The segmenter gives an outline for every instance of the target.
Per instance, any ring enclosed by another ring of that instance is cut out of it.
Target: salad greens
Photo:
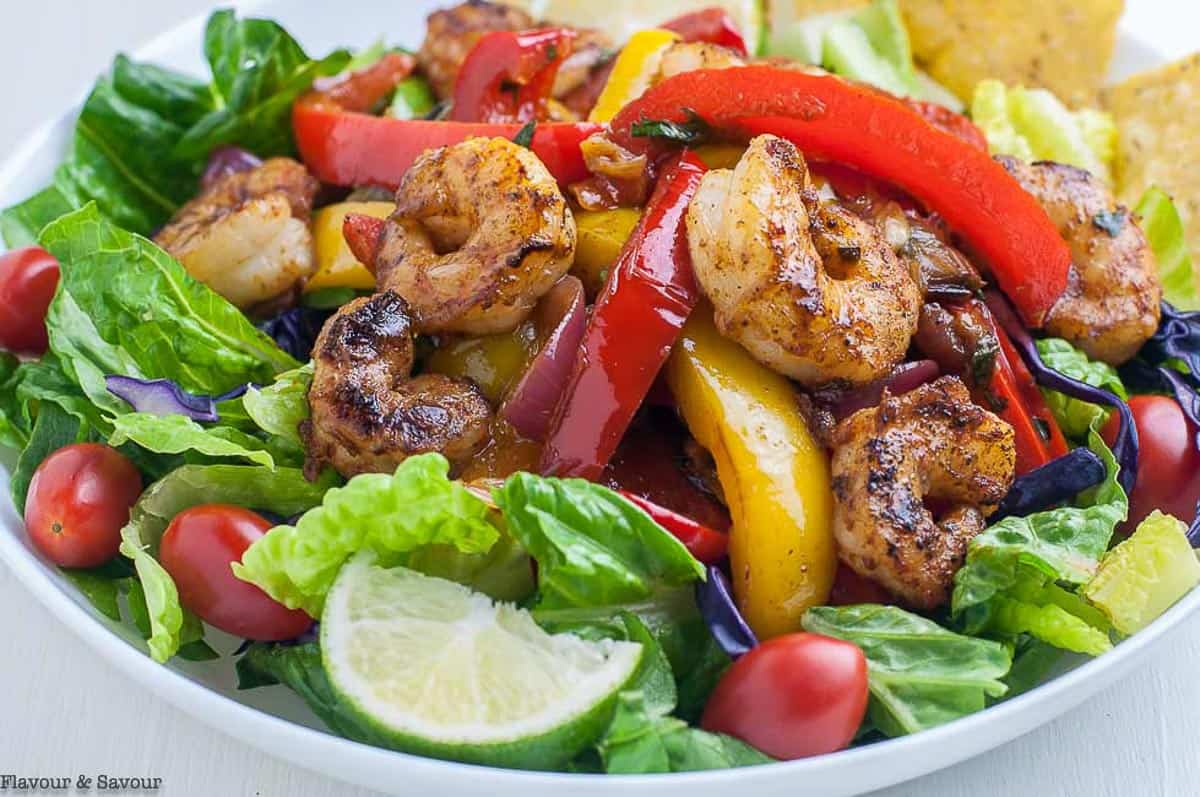
[[[986,697],[1000,697],[1007,691],[1002,679],[1011,667],[1011,652],[1001,643],[956,634],[932,621],[893,606],[865,605],[812,608],[805,613],[803,622],[805,630],[853,642],[867,657],[870,700],[868,716],[874,727],[889,736],[899,736],[933,727],[984,709]]]
[[[247,549],[234,571],[238,577],[255,584],[288,608],[301,608],[314,617],[320,616],[325,596],[343,563],[360,550],[372,550],[390,565],[403,563],[403,555],[428,544],[446,544],[468,554],[487,552],[500,536],[488,518],[488,504],[458,482],[448,479],[449,463],[440,454],[426,454],[407,458],[393,474],[362,474],[353,478],[344,486],[327,491],[320,506],[304,514],[294,525],[277,526]]]
[[[1045,366],[1089,385],[1110,391],[1123,400],[1128,399],[1128,393],[1116,369],[1104,362],[1089,359],[1087,355],[1065,340],[1058,338],[1043,338],[1036,341],[1037,350]],[[1044,398],[1064,434],[1072,439],[1086,439],[1089,429],[1102,427],[1112,411],[1108,408],[1071,397],[1053,389],[1041,388]]]
[[[1133,535],[1116,546],[1104,556],[1095,575],[1082,589],[1083,596],[1106,614],[1118,632],[1128,635],[1139,631],[1160,615],[1200,582],[1200,564],[1186,536],[1187,525],[1173,517],[1156,510],[1139,524]]]
[[[237,144],[265,158],[294,152],[290,120],[290,103],[318,77],[336,74],[350,61],[350,54],[340,50],[315,61],[275,22],[262,19],[239,19],[227,9],[210,16],[205,35],[205,52],[213,77],[207,83],[176,72],[117,56],[109,73],[99,79],[83,105],[67,157],[55,174],[54,184],[16,206],[0,212],[0,232],[10,248],[35,243],[45,224],[94,200],[100,213],[121,228],[148,235],[196,192],[209,151],[224,144]]]
[[[1141,197],[1136,207],[1135,212],[1156,259],[1163,290],[1163,298],[1180,310],[1198,310],[1200,306],[1184,224],[1176,206],[1165,192],[1156,186],[1151,186]]]
[[[1046,160],[1069,164],[1085,169],[1108,183],[1112,183],[1112,168],[1115,157],[1117,132],[1114,121],[1108,114],[1091,109],[1072,111],[1046,89],[1028,89],[1022,86],[1008,87],[996,80],[983,80],[976,86],[970,109],[971,118],[986,134],[990,150],[996,154],[1010,155],[1026,161]]]
[[[1073,592],[1057,585],[1080,586],[1093,577],[1117,525],[1127,517],[1128,500],[1117,479],[1119,469],[1111,453],[1093,430],[1089,446],[1105,461],[1108,471],[1106,481],[1079,497],[1078,505],[1049,510],[1024,517],[1008,516],[975,537],[969,545],[966,563],[956,574],[951,611],[968,634],[987,633],[1010,637],[1025,632],[1057,647],[1095,654],[1109,647],[1106,621]]]
[[[577,479],[544,479],[528,473],[514,473],[494,495],[512,534],[538,562],[540,593],[533,610],[575,607],[609,607],[633,604],[650,598],[661,590],[683,586],[704,577],[704,569],[678,540],[666,533],[645,512],[603,486]]]

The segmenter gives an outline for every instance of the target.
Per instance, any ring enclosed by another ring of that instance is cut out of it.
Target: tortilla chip
[[[1103,100],[1117,122],[1119,134],[1116,174],[1118,193],[1122,200],[1132,207],[1146,189],[1155,184],[1171,195],[1184,222],[1194,263],[1200,264],[1200,129],[1194,116],[1200,107],[1200,53],[1158,69],[1138,74],[1104,92]]]
[[[1070,106],[1079,107],[1094,102],[1097,90],[1104,81],[1115,44],[1117,22],[1124,8],[1122,0],[900,0],[916,62],[934,78],[968,102],[978,81],[992,77],[1008,84],[1048,88]]]

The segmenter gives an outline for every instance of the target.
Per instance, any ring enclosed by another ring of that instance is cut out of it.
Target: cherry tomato
[[[1173,398],[1156,395],[1139,395],[1129,400],[1139,438],[1139,463],[1138,474],[1130,501],[1130,514],[1127,528],[1131,530],[1156,508],[1190,523],[1195,515],[1197,502],[1200,498],[1200,456],[1195,441],[1196,430]],[[1104,428],[1102,435],[1111,446],[1120,423],[1119,415],[1114,413]]]
[[[838,568],[828,601],[828,605],[839,606],[871,603],[889,605],[897,604],[897,598],[878,582],[861,576],[845,564],[839,563]]]
[[[58,566],[79,568],[99,566],[117,555],[120,542],[120,530],[128,522],[130,510],[142,491],[140,473],[129,460],[113,448],[100,444],[87,443],[67,446],[53,453],[37,468],[29,486],[25,509],[25,521],[28,534],[35,547]]]
[[[301,610],[290,610],[270,597],[258,587],[237,578],[232,572],[231,563],[240,561],[246,549],[265,534],[273,524],[258,514],[240,507],[220,504],[206,504],[187,509],[174,518],[163,536],[159,553],[160,562],[176,583],[182,604],[210,625],[234,635],[249,639],[269,641],[294,638],[311,627],[312,619]]]
[[[0,254],[0,330],[0,347],[11,351],[39,355],[46,351],[48,344],[45,320],[48,307],[54,295],[59,279],[59,268],[57,260],[42,248],[27,247]]]
[[[841,750],[851,742],[865,714],[868,698],[866,659],[860,649],[851,643],[811,633],[794,633],[767,640],[736,661],[721,678],[707,704],[700,724],[707,730],[732,735],[778,759],[795,759]]]

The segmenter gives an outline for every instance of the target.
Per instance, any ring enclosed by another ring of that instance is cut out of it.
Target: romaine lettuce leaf
[[[1093,109],[1071,111],[1049,91],[1018,86],[1009,88],[997,80],[983,80],[976,86],[970,107],[970,116],[986,135],[991,153],[1010,155],[1026,161],[1046,160],[1069,164],[1085,169],[1107,183],[1112,183],[1112,168],[1115,155],[1116,127],[1110,115]]]
[[[1094,429],[1090,434],[1090,446],[1107,465],[1106,481],[1081,495],[1076,506],[1058,508],[1023,517],[1007,516],[970,541],[965,565],[956,574],[951,613],[967,633],[1013,637],[1024,632],[1059,648],[1095,655],[1109,648],[1108,621],[1073,592],[1058,585],[1080,586],[1094,576],[1116,526],[1127,517],[1128,501],[1117,480],[1119,466]]]
[[[343,563],[353,554],[369,548],[390,565],[403,563],[403,555],[428,544],[448,544],[465,553],[487,553],[499,537],[497,530],[488,520],[488,505],[456,481],[448,479],[449,464],[440,454],[425,454],[407,458],[393,474],[364,474],[354,477],[345,486],[327,491],[321,505],[303,515],[295,526],[278,526],[249,547],[233,571],[239,578],[255,584],[289,608],[300,608],[319,618],[326,594]]]
[[[120,551],[122,555],[132,560],[144,598],[150,632],[148,636],[147,643],[151,657],[159,663],[165,662],[179,650],[184,620],[184,616],[177,589],[171,577],[153,556],[149,554],[137,536],[136,530],[130,524],[122,529]]]
[[[984,709],[986,698],[1003,696],[1007,688],[1001,680],[1011,667],[1011,656],[1008,648],[998,642],[958,635],[932,621],[896,607],[865,604],[852,606],[811,608],[802,619],[805,630],[849,641],[858,646],[867,658],[870,699],[868,714],[875,727],[888,736],[898,736],[934,727]]]
[[[313,372],[312,363],[279,375],[275,382],[263,388],[250,388],[242,399],[245,412],[258,427],[271,434],[301,445],[299,424],[308,419],[310,413],[307,395]]]
[[[1140,225],[1154,253],[1165,299],[1180,310],[1195,310],[1200,309],[1192,263],[1183,221],[1170,196],[1156,186],[1150,186],[1140,199],[1134,212],[1140,217]]]
[[[130,441],[151,452],[173,454],[192,452],[208,457],[241,459],[273,469],[276,463],[262,442],[238,430],[227,427],[204,427],[184,415],[161,416],[147,413],[133,412],[113,419],[114,430],[107,441],[115,447]]]
[[[17,389],[22,379],[19,360],[14,356],[6,352],[0,352],[0,446],[20,450],[28,443],[30,431],[22,403],[18,398]]]
[[[1105,362],[1090,360],[1087,355],[1065,340],[1057,338],[1044,338],[1036,341],[1038,352],[1044,364],[1050,368],[1089,385],[1106,389],[1124,400],[1129,396],[1117,370]],[[1063,432],[1070,438],[1085,439],[1090,429],[1102,427],[1111,412],[1109,408],[1069,397],[1057,391],[1043,388],[1042,392],[1047,404]]]
[[[1133,535],[1116,546],[1105,555],[1095,576],[1081,590],[1084,597],[1104,612],[1117,630],[1126,635],[1133,634],[1148,625],[1200,582],[1200,564],[1186,536],[1186,525],[1175,518],[1156,510],[1139,524]]]
[[[91,429],[55,404],[48,404],[40,408],[33,426],[29,441],[21,453],[10,479],[9,486],[14,505],[19,515],[24,515],[25,501],[30,483],[37,468],[48,456],[64,446],[87,440]]]
[[[546,478],[527,473],[515,473],[492,495],[500,508],[511,533],[538,563],[539,598],[534,610],[576,607],[626,606],[642,602],[659,593],[704,579],[704,568],[679,541],[651,519],[644,511],[605,487],[579,479]]]
[[[108,393],[103,377],[110,374],[170,379],[191,393],[217,395],[248,382],[271,383],[276,374],[300,365],[255,327],[238,309],[189,275],[178,262],[148,240],[117,227],[103,217],[92,204],[52,222],[41,234],[40,243],[59,260],[62,274],[59,290],[47,316],[51,348],[93,402],[112,416],[128,412],[127,404]]]

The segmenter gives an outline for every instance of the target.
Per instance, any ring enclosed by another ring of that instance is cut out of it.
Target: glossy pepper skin
[[[708,307],[701,307],[692,315],[667,365],[667,379],[691,434],[714,456],[721,487],[733,521],[729,537],[730,568],[736,601],[755,634],[764,639],[799,630],[805,609],[827,603],[838,567],[832,528],[833,503],[828,456],[812,436],[796,402],[794,389],[788,380],[758,363],[741,347],[717,333]]]
[[[1071,257],[1068,247],[1040,204],[983,150],[934,125],[902,101],[867,86],[833,77],[764,65],[753,65],[738,69],[690,71],[662,81],[618,113],[611,123],[613,140],[636,153],[663,151],[668,143],[632,135],[632,125],[643,120],[667,120],[686,125],[700,119],[711,133],[723,138],[746,139],[767,132],[794,142],[810,158],[843,163],[901,188],[944,218],[988,264],[997,284],[1012,301],[1028,325],[1038,328],[1066,286]]]
[[[622,489],[619,494],[643,510],[657,523],[678,539],[696,559],[705,564],[714,564],[719,562],[726,556],[728,545],[728,536],[705,526],[679,513],[661,506],[647,499]]]
[[[461,122],[524,122],[546,119],[547,105],[559,66],[571,51],[575,32],[564,27],[522,31],[493,31],[482,36],[464,59],[456,80],[450,119]]]
[[[711,7],[684,14],[666,22],[658,27],[677,33],[685,42],[706,42],[726,47],[741,56],[747,56],[748,50],[744,37],[728,13],[720,7]]]
[[[593,309],[573,371],[555,415],[541,460],[542,474],[598,479],[654,381],[699,297],[692,270],[685,229],[686,210],[707,168],[691,153],[685,152],[664,168],[637,227],[626,243]]]
[[[454,144],[474,136],[514,138],[523,123],[482,123],[413,119],[405,120],[370,115],[369,111],[378,104],[412,71],[411,56],[391,53],[375,65],[302,95],[292,107],[292,121],[297,147],[306,166],[320,181],[341,186],[377,185],[394,190],[416,158],[428,149]],[[589,176],[580,149],[581,142],[601,127],[586,123],[543,123],[537,124],[530,147],[562,185],[581,180]]]

